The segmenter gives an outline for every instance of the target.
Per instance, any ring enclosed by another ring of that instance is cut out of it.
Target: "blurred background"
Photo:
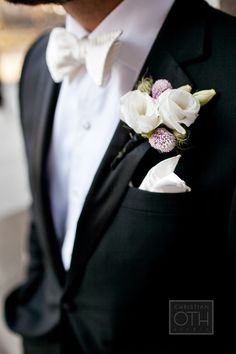
[[[24,265],[26,261],[25,247],[27,240],[27,231],[29,223],[29,215],[28,210],[31,200],[27,176],[27,168],[24,151],[24,147],[20,125],[18,103],[17,99],[18,91],[18,83],[25,53],[34,40],[43,32],[55,26],[63,24],[65,14],[62,7],[53,5],[47,6],[38,6],[33,8],[21,5],[15,6],[0,0],[0,354],[21,354],[21,341],[19,337],[14,335],[8,331],[4,323],[2,306],[5,295],[14,287],[21,282],[24,276]],[[216,7],[220,7],[223,11],[236,15],[236,0],[207,0],[210,4]]]
[[[20,125],[17,97],[18,93],[18,83],[25,53],[34,40],[43,32],[53,27],[64,23],[64,12],[61,6],[38,6],[33,8],[21,5],[15,6],[0,0],[0,354],[21,354],[21,342],[19,338],[8,331],[5,325],[3,317],[3,301],[8,291],[21,282],[24,276],[24,264],[26,263],[25,248],[29,218],[28,208],[31,200],[27,176],[27,169],[24,152],[24,147]]]

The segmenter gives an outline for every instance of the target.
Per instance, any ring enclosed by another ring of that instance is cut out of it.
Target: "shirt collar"
[[[90,34],[89,33],[89,32],[84,29],[80,24],[80,23],[76,21],[73,17],[68,14],[66,16],[66,28],[68,32],[72,33],[77,36],[76,37],[80,39]]]
[[[66,27],[68,31],[74,34],[79,38],[89,35],[90,38],[115,30],[122,30],[122,34],[120,38],[121,45],[117,60],[121,61],[132,69],[138,72],[141,70],[147,56],[155,39],[161,28],[170,9],[174,2],[174,0],[145,0],[145,6],[143,0],[124,0],[97,26],[93,32],[89,33],[77,22],[71,16],[67,15],[66,23]]]

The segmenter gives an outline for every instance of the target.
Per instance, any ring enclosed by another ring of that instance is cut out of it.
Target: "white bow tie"
[[[56,83],[62,81],[65,76],[69,76],[72,80],[84,64],[88,73],[92,77],[96,84],[100,86],[104,84],[104,81],[108,79],[113,61],[117,52],[117,44],[119,43],[118,39],[122,33],[121,30],[110,32],[110,33],[91,38],[87,37],[79,40],[74,34],[68,32],[63,28],[55,28],[51,33],[46,52],[46,60],[48,68],[53,79]]]

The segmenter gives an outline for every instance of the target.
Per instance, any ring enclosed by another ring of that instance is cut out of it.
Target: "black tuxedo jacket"
[[[211,8],[202,0],[176,0],[149,54],[140,76],[146,73],[155,79],[166,78],[176,87],[186,84],[192,85],[194,90],[214,88],[218,94],[209,104],[201,109],[200,115],[191,127],[191,147],[182,153],[176,172],[192,189],[191,193],[163,194],[141,191],[137,187],[149,169],[163,159],[177,153],[160,154],[144,141],[134,144],[130,143],[126,154],[120,161],[115,158],[130,139],[127,131],[121,123],[118,127],[96,175],[86,200],[77,228],[76,237],[70,271],[65,275],[49,208],[45,167],[53,123],[54,112],[60,86],[53,83],[45,64],[45,51],[48,39],[48,34],[40,38],[30,50],[25,60],[20,87],[21,116],[29,167],[29,173],[33,199],[32,215],[33,219],[29,245],[30,260],[27,281],[9,296],[6,302],[6,318],[11,329],[27,338],[42,338],[55,328],[59,328],[61,343],[69,344],[66,334],[73,334],[75,352],[88,354],[175,353],[209,353],[219,349],[223,353],[235,353],[236,320],[234,316],[236,303],[235,293],[236,225],[236,56],[236,19]],[[214,300],[214,335],[173,336],[169,334],[169,300]],[[133,188],[128,186],[131,179],[134,184]]]

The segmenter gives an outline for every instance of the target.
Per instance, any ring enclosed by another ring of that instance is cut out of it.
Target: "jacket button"
[[[72,302],[66,302],[62,303],[62,309],[66,311],[71,311],[75,310],[75,304]]]

